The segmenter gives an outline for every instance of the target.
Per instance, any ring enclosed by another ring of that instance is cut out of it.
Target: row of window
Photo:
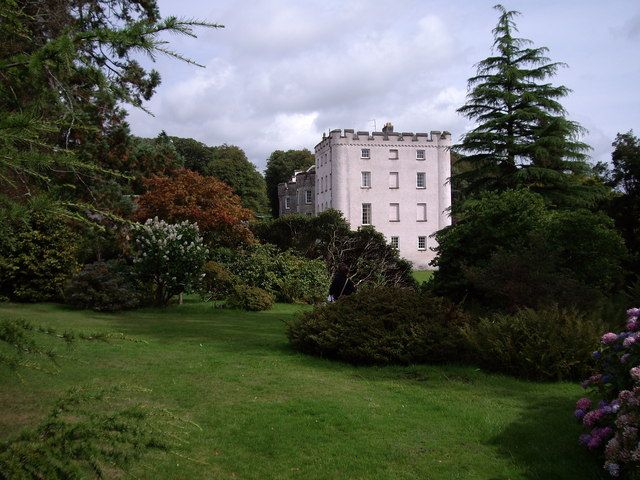
[[[371,172],[367,171],[361,171],[361,188],[371,188],[372,185],[371,180],[372,179]],[[399,172],[389,172],[389,189],[395,189],[399,188]],[[416,188],[421,189],[426,188],[426,172],[416,172]]]
[[[427,246],[427,237],[425,236],[418,236],[417,239],[417,246],[418,250],[426,250]],[[391,236],[390,239],[390,245],[395,248],[399,248],[399,237],[397,236]]]
[[[330,172],[329,176],[325,176],[317,178],[317,187],[316,187],[318,192],[323,192],[327,191],[331,189],[331,183],[332,175]]]
[[[362,225],[372,225],[372,207],[370,203],[362,203]],[[389,203],[388,221],[393,222],[400,222],[400,212],[399,203]],[[416,203],[416,222],[427,222],[427,203]]]
[[[361,159],[371,159],[371,152],[369,148],[362,148],[361,151]],[[399,157],[399,151],[396,149],[389,149],[389,160],[397,160]],[[425,154],[425,150],[416,150],[416,160],[425,160],[426,156]]]

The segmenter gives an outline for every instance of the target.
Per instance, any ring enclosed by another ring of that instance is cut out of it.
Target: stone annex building
[[[435,239],[429,236],[450,224],[451,189],[449,181],[451,167],[450,156],[451,134],[447,132],[416,133],[394,132],[391,124],[387,123],[381,132],[355,132],[351,129],[333,130],[315,147],[316,165],[303,172],[296,172],[290,181],[279,185],[280,215],[299,213],[313,215],[330,208],[340,210],[353,229],[370,224],[384,234],[388,241],[399,249],[400,255],[413,263],[415,268],[427,268],[434,255]]]

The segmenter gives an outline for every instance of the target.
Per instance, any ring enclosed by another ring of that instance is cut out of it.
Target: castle
[[[381,132],[355,132],[351,129],[333,130],[315,147],[315,166],[304,172],[296,172],[290,181],[279,186],[280,214],[297,213],[316,214],[330,208],[340,210],[353,229],[366,225],[372,225],[379,231],[398,249],[401,256],[412,262],[415,268],[427,268],[435,253],[431,250],[436,244],[432,234],[450,224],[451,189],[449,181],[451,167],[450,158],[451,134],[447,132],[416,133],[394,132],[391,124],[387,123]]]

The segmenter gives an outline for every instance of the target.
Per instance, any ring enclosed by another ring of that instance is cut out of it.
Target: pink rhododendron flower
[[[638,381],[640,381],[640,367],[635,367],[631,369],[630,370],[629,372],[633,380]]]
[[[632,308],[628,310],[627,309],[627,314],[630,319],[633,318],[638,318],[640,315],[640,308]]]
[[[604,344],[611,344],[615,342],[618,338],[618,335],[612,332],[609,332],[604,334],[601,338],[601,342]]]
[[[636,338],[633,336],[631,336],[624,339],[623,344],[624,347],[629,347],[635,343],[636,342]]]

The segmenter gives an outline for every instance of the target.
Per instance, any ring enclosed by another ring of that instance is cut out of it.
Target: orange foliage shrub
[[[205,240],[224,246],[232,246],[256,242],[248,226],[248,221],[253,218],[253,212],[241,206],[241,201],[228,185],[214,177],[203,176],[187,169],[179,169],[166,176],[154,176],[144,180],[146,192],[138,198],[135,218],[140,221],[155,217],[173,223],[186,220],[197,223]]]

